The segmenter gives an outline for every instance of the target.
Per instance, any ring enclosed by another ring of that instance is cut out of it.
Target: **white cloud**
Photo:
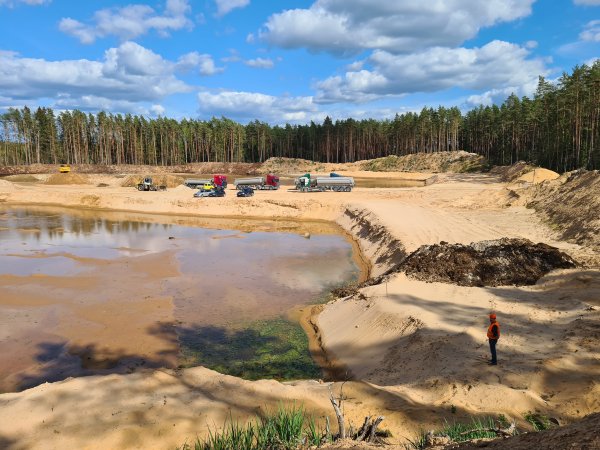
[[[585,25],[584,30],[580,33],[579,38],[583,41],[600,42],[600,20],[591,21]]]
[[[600,0],[574,0],[574,4],[577,5],[597,6],[600,6]]]
[[[0,0],[0,6],[6,6],[10,8],[15,6],[18,4],[22,3],[33,6],[36,6],[48,3],[49,3],[53,0]]]
[[[175,76],[179,69],[178,64],[164,59],[159,55],[133,42],[126,42],[117,47],[106,51],[102,61],[94,61],[85,59],[52,61],[20,57],[16,52],[0,52],[0,92],[9,93],[12,100],[16,101],[29,100],[40,104],[40,99],[54,99],[58,106],[78,107],[84,109],[99,109],[136,111],[140,102],[154,102],[172,94],[189,92],[193,89]]]
[[[250,4],[250,0],[215,0],[217,8],[217,16],[224,16],[230,12],[234,9],[238,8],[242,8]]]
[[[199,110],[203,113],[217,116],[221,115],[241,121],[247,121],[259,118],[266,121],[279,123],[290,122],[302,122],[307,121],[311,114],[317,112],[317,108],[314,104],[311,97],[278,97],[259,93],[249,92],[227,91],[215,93],[204,91],[198,94]]]
[[[200,54],[197,52],[191,52],[179,58],[177,64],[178,69],[184,71],[188,71],[193,68],[197,68],[200,75],[207,76],[211,76],[223,72],[224,68],[216,66],[212,56],[207,54]]]
[[[157,14],[154,9],[147,5],[141,4],[128,5],[120,8],[111,8],[99,10],[94,13],[93,24],[88,25],[71,18],[63,18],[59,24],[59,29],[65,33],[77,38],[84,44],[91,44],[97,39],[112,35],[116,36],[124,40],[132,39],[145,34],[154,29],[162,36],[168,36],[169,31],[193,27],[192,21],[186,15],[192,10],[187,0],[167,0],[163,14]]]
[[[274,63],[271,59],[265,58],[255,58],[257,59],[252,59],[244,61],[244,64],[250,67],[256,68],[269,69],[273,68],[274,67]]]
[[[435,92],[455,87],[474,90],[487,89],[499,89],[529,86],[532,81],[537,81],[538,76],[547,73],[544,63],[538,59],[527,59],[529,53],[527,49],[502,41],[493,41],[482,47],[473,49],[459,48],[451,49],[438,47],[409,55],[399,55],[380,50],[373,52],[369,60],[374,70],[349,71],[343,76],[334,76],[318,83],[316,101],[320,103],[347,102],[365,102],[388,96],[398,96],[419,92]]]
[[[531,13],[531,6],[535,0],[469,0],[427,1],[415,2],[411,0],[318,0],[308,9],[292,9],[270,16],[258,36],[270,44],[286,48],[306,48],[312,51],[325,51],[337,54],[352,54],[368,49],[380,49],[395,53],[406,53],[436,46],[450,47],[458,45],[475,36],[481,28],[525,17]]]

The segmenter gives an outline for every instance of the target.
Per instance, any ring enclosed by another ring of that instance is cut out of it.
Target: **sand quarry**
[[[324,173],[336,168],[358,178],[381,177],[429,181],[427,186],[400,188],[356,188],[350,193],[300,193],[286,189],[257,192],[252,198],[237,198],[230,189],[226,198],[192,198],[193,191],[181,185],[162,192],[142,192],[121,185],[129,174],[78,174],[77,184],[53,184],[50,174],[34,174],[38,182],[0,179],[0,203],[11,205],[49,205],[149,213],[173,217],[200,216],[331,221],[341,225],[358,243],[373,278],[384,275],[405,256],[423,246],[442,242],[461,244],[504,238],[519,238],[554,246],[576,260],[577,268],[553,270],[531,286],[461,286],[450,283],[420,281],[399,271],[312,311],[313,343],[318,342],[330,362],[347,375],[349,382],[312,380],[282,383],[270,380],[252,382],[220,374],[202,367],[180,370],[143,370],[127,375],[90,376],[43,384],[22,392],[0,394],[0,448],[23,449],[79,448],[84,449],[175,448],[221,426],[229,416],[242,421],[276,407],[281,401],[303,404],[314,416],[335,419],[328,393],[343,393],[346,418],[358,428],[366,415],[385,415],[381,428],[391,431],[390,443],[400,445],[420,430],[439,427],[444,421],[463,420],[474,415],[506,415],[526,429],[523,415],[531,410],[545,414],[565,424],[600,410],[600,263],[598,241],[599,174],[559,175],[539,169],[532,175],[528,169],[467,174],[440,173],[374,172],[320,166]],[[488,366],[487,315],[494,310],[502,326],[498,366]],[[575,221],[577,215],[587,215],[586,221]],[[289,169],[289,177],[304,172]]]

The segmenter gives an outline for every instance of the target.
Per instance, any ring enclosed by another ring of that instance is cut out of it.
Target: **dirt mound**
[[[530,197],[526,207],[533,208],[555,226],[563,239],[600,250],[600,171],[577,171],[565,175],[554,181],[546,182],[532,187],[524,194]]]
[[[17,175],[10,175],[5,177],[4,179],[13,182],[41,182],[40,178],[37,177],[32,175],[26,174],[22,174]]]
[[[259,169],[260,173],[264,174],[268,173],[289,174],[304,172],[318,171],[322,168],[324,171],[324,166],[320,169],[320,164],[312,161],[296,158],[292,158],[272,157],[265,161]]]
[[[517,182],[525,182],[535,184],[542,183],[543,181],[554,180],[561,176],[557,173],[548,169],[540,168],[535,168],[534,170],[527,172],[516,179]]]
[[[153,174],[151,177],[154,184],[161,186],[165,186],[168,188],[173,188],[183,184],[185,178],[178,176],[174,175],[162,174]],[[145,177],[144,176],[132,175],[124,179],[121,184],[122,187],[137,187],[138,184],[142,182]]]
[[[454,445],[446,447],[446,449],[458,449],[465,450],[482,448],[500,450],[500,449],[523,450],[538,449],[543,450],[584,449],[591,450],[600,449],[600,413],[595,413],[590,415],[579,421],[563,427],[559,427],[535,433],[528,433],[504,439],[477,443],[467,443],[459,445]]]
[[[455,173],[476,172],[481,171],[486,167],[485,158],[479,155],[462,151],[457,151],[453,152],[418,153],[402,156],[391,156],[365,161],[358,162],[362,170],[371,171],[381,171],[386,172],[395,171],[424,172],[450,172]]]
[[[499,175],[503,181],[511,182],[517,179],[523,175],[537,168],[523,161],[520,161],[510,166],[495,166],[490,170],[490,174]]]
[[[410,276],[423,281],[451,283],[466,286],[533,285],[544,275],[554,269],[572,268],[576,265],[572,258],[555,248],[542,243],[535,244],[527,239],[504,239],[477,242],[469,245],[441,243],[423,246],[408,256],[400,268]]]
[[[50,176],[45,182],[45,184],[52,185],[70,185],[85,184],[89,184],[87,177],[78,174],[72,173],[57,173]]]

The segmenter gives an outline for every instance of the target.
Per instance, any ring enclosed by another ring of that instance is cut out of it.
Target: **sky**
[[[123,1],[107,0],[0,0],[0,112],[11,107],[51,107],[57,110],[77,109],[93,113],[103,110],[107,112],[205,120],[223,116],[244,124],[257,119],[271,124],[323,122],[324,118],[384,119],[430,107],[460,107],[464,112],[480,105],[500,104],[511,94],[533,96],[540,75],[554,81],[577,65],[592,64],[600,55],[600,0],[188,0]]]

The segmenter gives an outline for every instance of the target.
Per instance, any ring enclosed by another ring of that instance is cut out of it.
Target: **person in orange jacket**
[[[496,346],[498,340],[500,336],[500,326],[496,319],[496,314],[492,313],[489,315],[490,323],[488,328],[487,335],[489,342],[491,357],[490,365],[497,365],[497,361]]]

